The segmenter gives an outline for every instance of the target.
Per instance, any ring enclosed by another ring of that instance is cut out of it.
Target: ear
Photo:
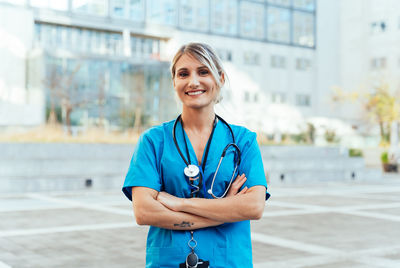
[[[224,85],[225,81],[225,75],[222,71],[220,78],[221,85]]]

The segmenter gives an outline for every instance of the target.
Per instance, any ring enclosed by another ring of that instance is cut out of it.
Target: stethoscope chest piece
[[[197,179],[200,172],[199,167],[197,165],[189,164],[188,166],[184,168],[184,173],[190,180],[194,180]]]

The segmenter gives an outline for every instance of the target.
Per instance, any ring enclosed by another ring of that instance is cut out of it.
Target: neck
[[[212,126],[214,121],[215,115],[215,111],[214,113],[213,107],[210,109],[201,109],[197,110],[193,109],[185,109],[185,107],[184,106],[182,113],[182,121],[184,126],[186,130],[190,130],[198,132],[205,131],[209,130]]]

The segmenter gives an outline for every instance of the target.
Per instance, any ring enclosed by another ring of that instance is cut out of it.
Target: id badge
[[[196,267],[199,268],[207,268],[211,267],[209,265],[209,261],[205,261],[201,259],[200,258]],[[186,263],[186,262],[179,264],[179,268],[187,268]]]

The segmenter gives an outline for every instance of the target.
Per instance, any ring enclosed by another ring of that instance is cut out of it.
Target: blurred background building
[[[266,133],[294,133],[304,130],[306,123],[335,125],[351,132],[360,125],[360,116],[353,104],[339,110],[331,102],[332,85],[352,90],[365,80],[366,75],[390,69],[395,77],[399,71],[399,53],[393,38],[399,38],[400,25],[398,16],[393,15],[389,22],[382,19],[398,10],[399,2],[394,0],[381,1],[373,0],[329,1],[307,0],[210,0],[203,1],[183,0],[14,0],[0,0],[0,122],[0,126],[33,126],[43,124],[51,117],[68,119],[75,126],[105,125],[117,129],[139,126],[145,127],[172,119],[179,111],[173,91],[169,70],[169,63],[175,52],[182,44],[193,41],[206,42],[215,48],[226,66],[229,82],[222,91],[224,98],[217,111],[231,122],[243,124],[254,130]]]

